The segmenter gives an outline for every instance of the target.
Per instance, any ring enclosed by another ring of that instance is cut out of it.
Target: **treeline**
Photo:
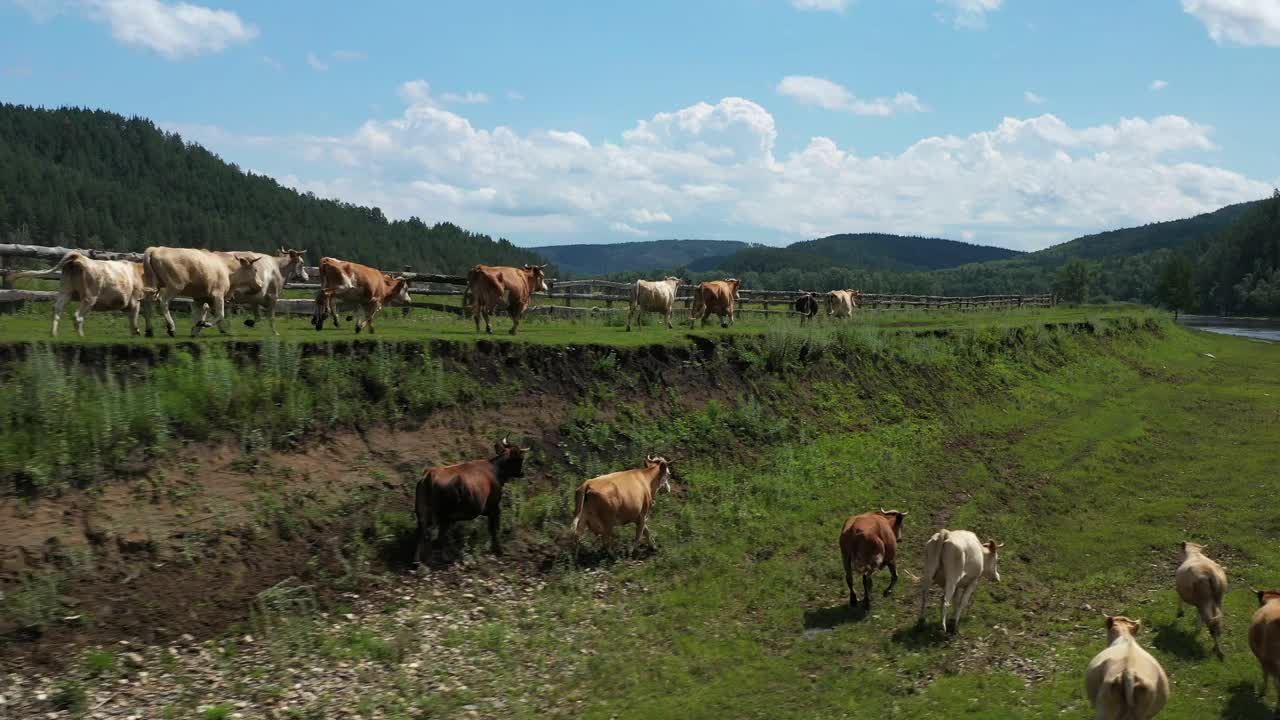
[[[778,249],[753,248],[738,255],[761,260],[735,267],[699,272],[683,267],[613,274],[609,278],[623,281],[671,274],[696,282],[733,275],[742,280],[744,288],[824,291],[851,287],[874,293],[894,292],[936,295],[1030,294],[1055,292],[1067,302],[1136,302],[1205,313],[1280,315],[1280,190],[1266,200],[1243,204],[1185,221],[1147,226],[1080,239],[1099,239],[1112,250],[1169,245],[1135,254],[1104,256],[1095,242],[1077,244],[1078,254],[1065,254],[1057,248],[1014,258],[931,271],[900,271],[831,265],[830,259]],[[1152,233],[1161,226],[1172,234],[1161,241]],[[787,259],[797,261],[795,266],[782,266]]]
[[[380,210],[301,194],[268,177],[249,173],[141,117],[126,118],[115,113],[74,108],[44,109],[0,103],[0,239],[11,242],[134,251],[153,245],[164,245],[268,251],[283,246],[307,249],[313,262],[326,254],[395,270],[407,266],[422,272],[460,273],[476,263],[513,264],[543,262],[536,253],[445,222],[429,225],[420,220],[389,221]]]

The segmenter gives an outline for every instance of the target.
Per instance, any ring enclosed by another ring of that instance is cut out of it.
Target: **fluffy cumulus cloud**
[[[152,50],[169,59],[181,59],[197,55],[219,52],[233,45],[249,42],[259,35],[257,28],[243,20],[234,12],[183,2],[166,2],[162,0],[18,0],[18,4],[39,20],[46,20],[64,13],[76,13],[108,26],[114,38],[125,45]]]
[[[405,109],[392,117],[370,119],[343,136],[240,136],[212,127],[172,128],[247,166],[268,168],[283,182],[305,191],[381,207],[390,216],[454,221],[475,229],[521,240],[573,242],[615,237],[697,236],[784,241],[838,232],[879,231],[977,238],[1015,248],[1034,249],[1090,231],[1185,216],[1269,194],[1269,185],[1196,159],[1215,147],[1211,128],[1180,116],[1136,117],[1093,126],[1074,126],[1053,114],[1004,119],[987,131],[923,138],[894,153],[863,155],[826,137],[814,137],[794,148],[781,148],[774,118],[761,104],[736,96],[654,114],[617,136],[593,139],[569,128],[520,132],[505,126],[481,127],[437,101],[425,80],[400,86]]]
[[[892,98],[863,99],[856,96],[843,86],[827,79],[809,76],[785,76],[775,89],[779,94],[793,98],[802,103],[817,106],[829,110],[869,116],[888,116],[901,112],[919,112],[926,109],[916,96],[907,92],[899,92]]]
[[[1194,16],[1204,24],[1211,38],[1217,43],[1247,46],[1280,46],[1280,0],[1183,0],[1182,5],[1185,12]]]
[[[945,10],[942,17],[951,19],[958,28],[979,29],[986,27],[986,17],[987,13],[996,11],[1001,7],[1003,0],[936,0]]]
[[[798,9],[809,11],[826,11],[843,12],[850,5],[850,0],[791,0],[793,6]]]

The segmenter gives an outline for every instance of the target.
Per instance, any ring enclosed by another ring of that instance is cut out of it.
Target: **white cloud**
[[[889,116],[899,112],[920,112],[926,109],[915,95],[901,91],[891,98],[860,99],[842,85],[823,78],[808,76],[786,76],[775,88],[779,94],[791,97],[805,104],[814,105],[830,110],[868,116]]]
[[[247,43],[258,36],[258,28],[242,20],[235,12],[182,2],[173,3],[162,0],[16,0],[17,4],[41,22],[64,13],[73,12],[108,26],[114,39],[128,46],[150,49],[167,58],[176,60],[203,54],[219,52],[233,45]]]
[[[1043,97],[1034,92],[1026,90],[1023,95],[1026,102],[1033,104],[1042,104],[1046,102],[1046,98]]]
[[[592,139],[567,128],[520,132],[502,125],[485,129],[433,102],[428,83],[419,79],[400,86],[407,107],[398,116],[370,119],[343,136],[241,136],[211,127],[172,128],[246,166],[271,168],[282,182],[322,195],[381,207],[390,216],[454,221],[468,227],[521,240],[587,241],[604,235],[637,236],[657,222],[670,227],[665,232],[779,241],[861,230],[978,238],[1011,247],[1033,249],[1087,232],[1186,216],[1270,194],[1270,185],[1192,158],[1214,148],[1211,128],[1180,116],[1129,118],[1094,126],[1073,126],[1053,114],[1005,119],[986,132],[923,138],[894,153],[862,156],[826,137],[815,137],[796,150],[780,150],[775,119],[762,105],[739,97],[654,114],[618,136]]]
[[[647,235],[648,234],[644,231],[622,222],[611,222],[608,228],[613,231],[632,235],[641,236]]]
[[[1152,82],[1149,88],[1154,91],[1159,91],[1164,89],[1168,87],[1169,83],[1164,80],[1157,79]]]
[[[1211,38],[1218,44],[1231,44],[1245,46],[1280,46],[1280,0],[1182,0],[1183,11],[1194,16],[1204,24]]]
[[[798,9],[809,11],[825,11],[844,12],[850,4],[851,0],[791,0],[793,6]]]
[[[430,99],[430,86],[425,80],[419,79],[403,82],[399,88],[398,93],[399,97],[407,104],[422,104],[427,103]]]
[[[655,211],[647,208],[632,209],[628,212],[628,216],[631,221],[638,224],[668,223],[672,222],[672,217],[667,213],[660,210]]]
[[[952,19],[957,28],[980,29],[986,26],[986,14],[997,10],[1001,7],[1003,0],[937,0],[938,4],[948,7],[951,11],[943,16]]]
[[[328,63],[323,60],[313,52],[308,52],[306,56],[306,62],[315,70],[319,72],[327,71],[330,67]]]
[[[489,102],[490,98],[486,93],[473,91],[468,91],[462,94],[446,92],[441,95],[441,100],[448,103],[465,104],[484,104]]]

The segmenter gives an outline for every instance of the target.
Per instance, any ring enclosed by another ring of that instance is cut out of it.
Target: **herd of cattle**
[[[169,303],[176,297],[190,298],[197,309],[191,333],[195,336],[210,326],[227,333],[226,303],[248,306],[254,314],[245,323],[252,328],[262,310],[268,315],[272,334],[277,334],[276,307],[288,282],[309,282],[304,250],[281,250],[275,256],[250,251],[222,252],[187,248],[147,247],[141,261],[93,259],[73,250],[48,270],[13,273],[12,279],[61,273],[61,286],[54,303],[52,331],[55,337],[67,302],[79,302],[75,315],[76,332],[83,337],[85,321],[92,310],[127,312],[132,334],[140,335],[139,314],[144,316],[147,336],[152,336],[152,307],[159,303],[169,336],[176,334]],[[325,257],[319,263],[320,289],[316,296],[312,324],[319,331],[328,318],[338,328],[337,302],[354,309],[356,334],[365,328],[374,333],[373,320],[385,305],[410,305],[409,282],[366,265]],[[468,273],[464,304],[479,333],[482,318],[487,333],[492,333],[491,317],[499,310],[505,310],[512,320],[511,334],[515,334],[535,292],[549,292],[543,265],[515,267],[476,265]],[[732,279],[704,282],[693,288],[689,324],[717,315],[723,328],[733,324],[739,300],[740,281]],[[657,281],[637,280],[631,288],[626,330],[650,312],[663,315],[669,329],[682,279],[671,277]],[[861,294],[855,290],[835,290],[822,296],[829,317],[851,318]],[[803,323],[819,313],[819,294],[803,293],[792,304]]]
[[[415,564],[432,559],[433,533],[438,532],[437,542],[445,543],[451,524],[486,516],[493,552],[500,554],[500,506],[504,483],[523,474],[525,457],[529,449],[511,445],[505,437],[495,448],[495,457],[427,469],[416,486],[415,501],[418,535]],[[1143,623],[1123,616],[1105,616],[1108,646],[1094,657],[1085,671],[1087,697],[1101,720],[1150,720],[1162,710],[1171,695],[1168,677],[1159,662],[1136,641]],[[635,525],[635,546],[644,541],[655,544],[648,523],[659,491],[671,492],[672,462],[662,456],[648,455],[642,467],[611,473],[584,481],[576,490],[571,528],[576,559],[581,533],[590,529],[612,554],[616,527]],[[925,545],[919,623],[924,623],[931,587],[941,587],[941,629],[955,633],[981,578],[1000,582],[998,564],[1002,543],[981,540],[973,531],[942,529],[932,535]],[[887,568],[891,579],[883,594],[888,597],[898,582],[896,556],[907,512],[883,509],[849,517],[838,538],[850,606],[870,610],[873,574]],[[1181,617],[1187,604],[1197,609],[1196,630],[1202,624],[1208,628],[1216,656],[1222,659],[1223,599],[1229,585],[1222,567],[1206,555],[1202,545],[1184,542],[1174,580]],[[1263,671],[1263,695],[1273,681],[1280,692],[1280,590],[1256,592],[1260,606],[1253,617],[1248,639]],[[854,575],[861,575],[862,595],[860,599],[854,585]]]

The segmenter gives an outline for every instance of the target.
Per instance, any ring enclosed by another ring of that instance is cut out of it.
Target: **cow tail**
[[[143,276],[144,292],[150,294],[158,291],[161,286],[160,280],[153,267],[153,260],[151,252],[144,252],[142,261],[143,269]]]
[[[1206,579],[1209,592],[1209,606],[1207,611],[1201,610],[1202,621],[1207,625],[1215,640],[1220,633],[1223,614],[1220,604],[1220,598],[1223,592],[1216,575],[1211,573]]]
[[[1135,696],[1138,689],[1136,676],[1134,671],[1130,668],[1126,668],[1123,672],[1123,679],[1122,677],[1125,713],[1122,717],[1133,717],[1133,713],[1136,707]]]
[[[576,534],[578,532],[580,523],[582,519],[585,506],[586,497],[591,490],[588,488],[579,488],[575,494],[575,515],[570,529]]]

